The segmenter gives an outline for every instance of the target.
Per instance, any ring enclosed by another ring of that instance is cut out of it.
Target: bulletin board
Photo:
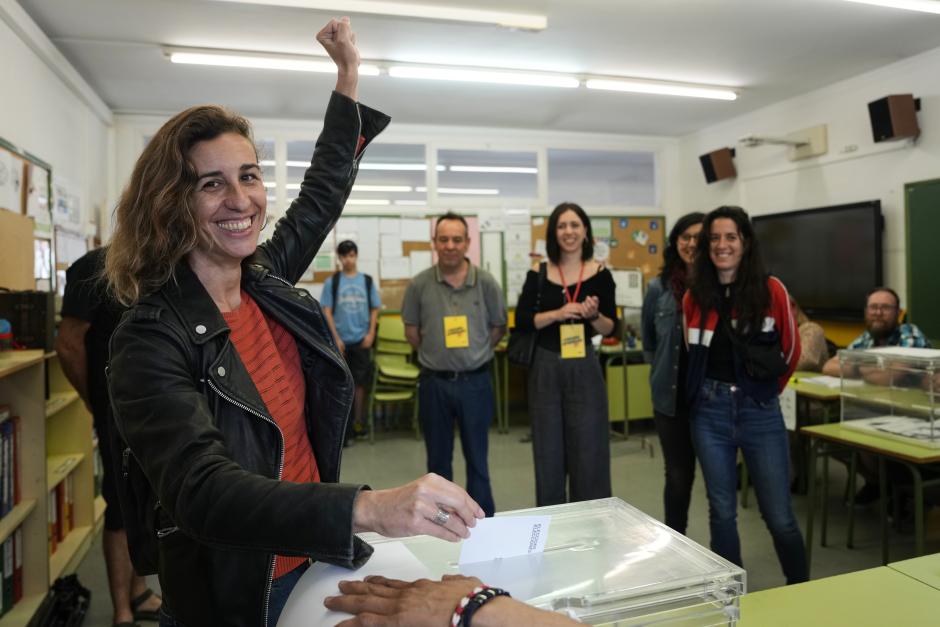
[[[358,251],[358,271],[372,276],[380,293],[384,309],[399,310],[410,279],[436,262],[431,241],[435,217],[406,218],[387,216],[353,216],[341,218],[327,237],[301,281],[317,299],[321,296],[323,285],[340,267],[335,250],[337,245],[344,240],[356,241]],[[468,223],[470,238],[468,255],[473,263],[479,264],[481,255],[479,220],[473,216],[464,216]]]
[[[664,216],[592,216],[591,221],[595,239],[595,253],[607,251],[607,266],[614,269],[640,268],[646,283],[657,275],[661,267],[666,238]],[[544,216],[532,217],[532,230],[531,237],[533,254],[544,254],[545,241],[548,218]]]

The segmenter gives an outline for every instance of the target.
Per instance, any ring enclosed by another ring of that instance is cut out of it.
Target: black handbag
[[[776,380],[785,374],[789,368],[779,345],[756,344],[748,342],[744,346],[744,366],[747,373],[753,380]]]
[[[520,330],[517,325],[510,333],[507,348],[507,358],[511,364],[525,368],[530,367],[534,356],[538,338],[538,330]],[[547,271],[544,261],[540,266],[538,275],[537,294],[535,313],[539,313],[541,294]]]
[[[725,326],[729,336],[737,351],[742,359],[745,371],[750,378],[759,381],[775,380],[784,375],[788,370],[789,366],[782,352],[779,341],[754,343],[755,336],[741,340],[727,322],[726,318],[722,316],[722,322]]]

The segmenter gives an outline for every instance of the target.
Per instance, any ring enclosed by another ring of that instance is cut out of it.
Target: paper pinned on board
[[[430,222],[427,218],[417,219],[409,219],[401,219],[400,235],[403,241],[430,242]]]
[[[401,256],[403,248],[401,235],[396,234],[381,234],[381,258],[383,259]]]
[[[462,565],[493,560],[499,558],[506,558],[543,553],[547,537],[551,516],[507,516],[481,519],[470,531],[470,537],[462,542],[458,563]]]
[[[424,270],[430,268],[432,265],[432,255],[431,251],[425,251],[413,250],[410,255],[411,263],[411,276],[413,277]]]
[[[380,263],[380,272],[382,280],[408,279],[411,277],[411,267],[409,257],[400,256],[396,257],[383,257]]]

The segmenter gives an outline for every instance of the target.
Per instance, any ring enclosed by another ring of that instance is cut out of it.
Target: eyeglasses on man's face
[[[896,310],[898,306],[891,304],[868,304],[866,307],[867,311],[873,313],[890,313]]]

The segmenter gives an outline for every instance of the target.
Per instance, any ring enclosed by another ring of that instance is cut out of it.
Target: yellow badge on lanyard
[[[469,347],[469,342],[468,319],[466,315],[453,315],[444,317],[444,330],[445,344],[446,348],[465,348]]]
[[[583,358],[586,356],[586,349],[584,328],[582,324],[562,324],[559,326],[560,332],[560,339],[561,355],[562,359]]]

